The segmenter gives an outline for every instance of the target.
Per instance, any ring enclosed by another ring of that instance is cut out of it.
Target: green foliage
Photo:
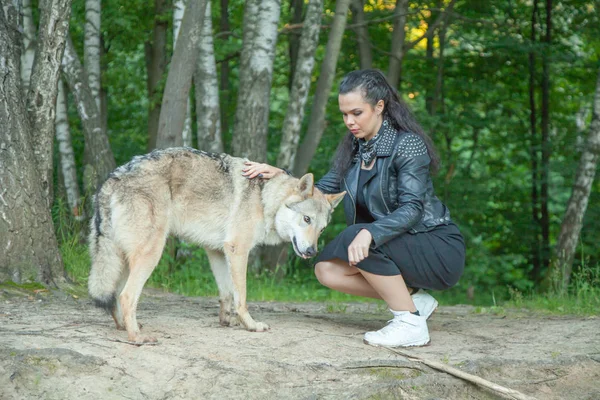
[[[600,264],[593,267],[584,265],[573,274],[568,291],[564,292],[557,290],[551,290],[545,293],[541,293],[526,292],[529,294],[524,294],[517,290],[510,290],[510,300],[506,302],[506,306],[510,307],[530,309],[556,314],[598,315],[598,311],[600,308]]]

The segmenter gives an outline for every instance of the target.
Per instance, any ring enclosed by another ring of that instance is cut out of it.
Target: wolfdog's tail
[[[110,204],[108,191],[106,187],[101,187],[96,194],[94,201],[94,216],[91,221],[89,239],[89,249],[92,262],[88,283],[88,290],[91,297],[97,306],[103,308],[108,311],[112,311],[115,304],[119,282],[123,273],[125,263],[121,252],[113,240],[113,233],[110,218]]]

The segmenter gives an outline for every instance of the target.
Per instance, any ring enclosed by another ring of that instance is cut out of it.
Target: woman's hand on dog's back
[[[279,168],[270,165],[265,163],[260,163],[249,161],[245,162],[246,167],[241,170],[243,171],[242,175],[247,178],[252,179],[258,177],[264,179],[270,179],[282,173],[285,173],[285,171]]]

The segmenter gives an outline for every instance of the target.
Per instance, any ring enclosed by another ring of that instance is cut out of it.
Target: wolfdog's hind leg
[[[119,297],[120,304],[122,308],[124,322],[128,335],[128,340],[137,343],[151,343],[157,341],[154,337],[143,337],[140,333],[139,326],[137,322],[136,313],[137,305],[144,285],[159,261],[163,250],[166,238],[165,235],[155,235],[156,240],[150,240],[129,257],[129,276],[125,285]]]
[[[233,284],[231,279],[231,275],[224,253],[216,250],[205,249],[207,255],[209,259],[210,265],[219,290],[220,300],[219,299],[220,304],[219,321],[221,325],[226,326],[234,325],[236,321],[231,319],[232,314],[233,296]]]

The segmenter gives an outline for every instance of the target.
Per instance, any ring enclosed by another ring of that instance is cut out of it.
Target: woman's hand
[[[368,257],[369,252],[369,248],[372,240],[372,236],[370,232],[366,229],[362,229],[356,236],[349,246],[348,249],[348,257],[350,266],[355,266],[361,261]]]
[[[246,167],[241,170],[243,171],[242,175],[250,179],[257,177],[264,179],[270,179],[281,173],[285,172],[278,168],[264,163],[260,163],[249,161],[245,162]]]

